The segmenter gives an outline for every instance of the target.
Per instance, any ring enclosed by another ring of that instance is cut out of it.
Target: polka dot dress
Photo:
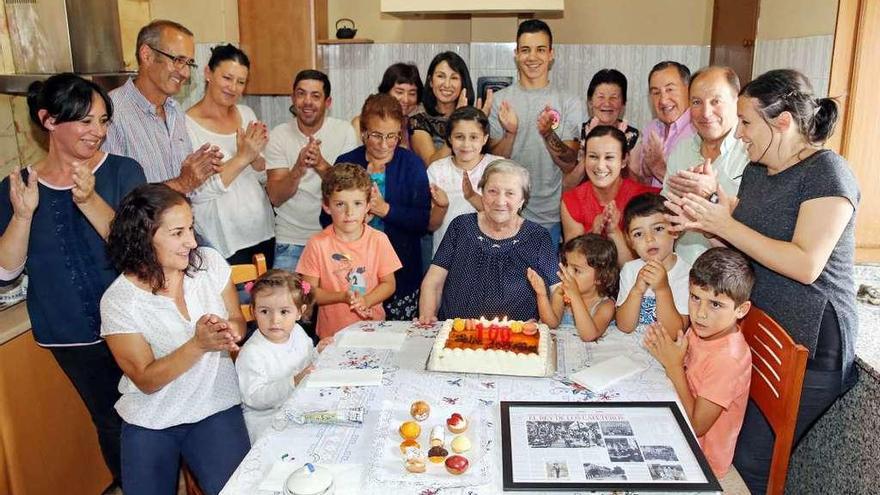
[[[480,230],[476,213],[459,216],[452,221],[432,263],[448,270],[438,313],[439,320],[457,317],[507,317],[512,319],[525,320],[538,317],[536,296],[526,276],[526,269],[530,267],[543,277],[548,287],[560,282],[556,276],[557,263],[549,232],[541,226],[526,220],[515,236],[501,240],[492,239]]]

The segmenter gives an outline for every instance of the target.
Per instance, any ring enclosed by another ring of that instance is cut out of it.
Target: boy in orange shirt
[[[364,168],[353,164],[341,163],[331,168],[322,183],[322,208],[331,216],[332,224],[308,240],[296,270],[314,287],[315,302],[320,306],[317,322],[317,335],[321,338],[331,336],[346,326],[361,320],[385,320],[385,312],[381,303],[393,294],[396,286],[394,274],[402,266],[386,234],[367,225],[365,221],[369,208],[372,185],[371,178]]]
[[[698,438],[702,449],[715,475],[720,478],[728,472],[748,399],[751,374],[751,352],[736,323],[750,310],[749,296],[756,276],[748,260],[740,253],[731,249],[718,247],[708,250],[697,259],[690,272],[690,295],[689,299],[690,331],[684,336],[680,330],[675,342],[658,322],[646,332],[645,347],[664,366]]]

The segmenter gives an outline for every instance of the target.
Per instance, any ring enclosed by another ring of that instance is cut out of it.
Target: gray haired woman
[[[483,211],[459,216],[451,222],[421,286],[419,321],[426,323],[454,317],[505,317],[521,320],[538,318],[536,296],[526,276],[527,269],[531,268],[542,278],[548,287],[558,283],[557,264],[549,232],[541,226],[523,218],[520,214],[529,197],[530,185],[528,170],[511,160],[497,160],[487,167],[479,184],[482,195]]]

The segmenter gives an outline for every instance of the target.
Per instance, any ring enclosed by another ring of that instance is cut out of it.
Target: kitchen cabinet
[[[249,56],[251,65],[246,93],[253,95],[290,95],[293,76],[302,69],[317,68],[317,39],[327,39],[327,0],[238,0],[240,46]]]
[[[24,303],[0,312],[0,410],[0,493],[11,495],[40,495],[53,493],[98,494],[111,483],[111,476],[105,465],[99,449],[96,432],[85,407],[74,388],[49,351],[38,346],[33,339]]]

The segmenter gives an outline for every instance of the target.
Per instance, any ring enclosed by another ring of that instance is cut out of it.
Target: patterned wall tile
[[[817,36],[771,40],[757,40],[752,74],[759,75],[771,69],[791,68],[796,69],[805,74],[810,80],[813,86],[814,92],[817,96],[823,97],[828,95],[828,89],[833,48],[833,35]]]

